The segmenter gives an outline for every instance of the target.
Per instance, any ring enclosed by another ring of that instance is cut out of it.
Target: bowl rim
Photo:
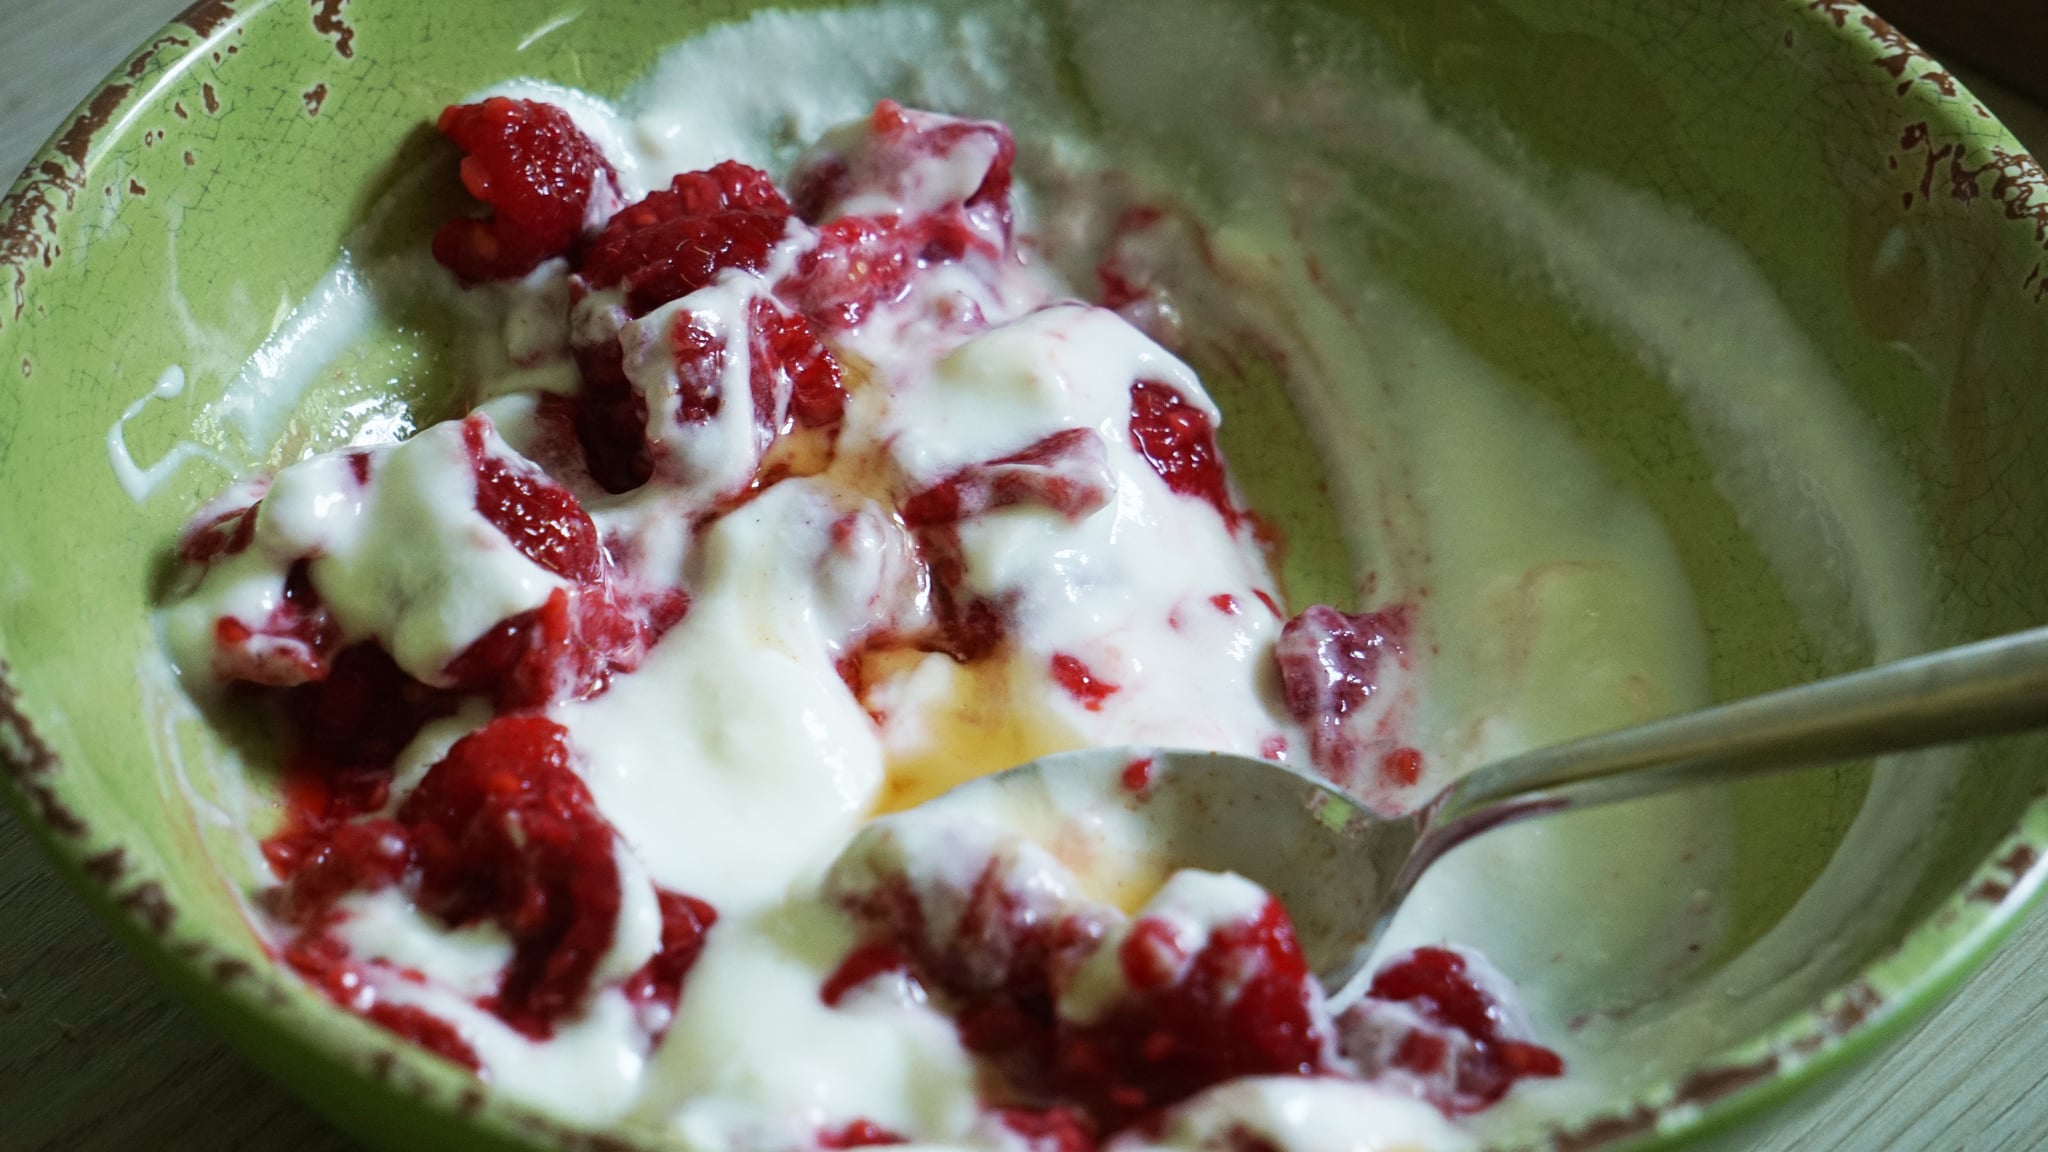
[[[66,882],[137,957],[245,1056],[256,1056],[247,1030],[261,1033],[315,1065],[338,1066],[410,1098],[411,1102],[525,1147],[665,1152],[630,1132],[598,1133],[568,1125],[317,999],[273,966],[253,966],[223,953],[204,935],[184,930],[159,878],[146,873],[67,805],[63,762],[42,736],[10,665],[0,661],[0,793]],[[1986,962],[2041,900],[2048,881],[2048,794],[2019,809],[2005,835],[1968,878],[1887,951],[1810,1006],[1762,1035],[1719,1052],[1682,1077],[1615,1101],[1604,1111],[1521,1146],[1566,1152],[1666,1147],[1728,1130],[1870,1057],[1941,1003]],[[86,186],[100,161],[120,150],[134,116],[177,83],[185,69],[277,5],[277,0],[199,0],[150,37],[63,120],[0,202],[0,275],[14,307],[0,307],[0,338],[23,323],[29,284],[39,270],[63,258],[50,243],[62,219],[75,211],[66,192]],[[1769,0],[1777,19],[1832,38],[1846,58],[1878,73],[1924,121],[1931,140],[2020,176],[2018,195],[1980,197],[2003,211],[2015,241],[2048,250],[2048,204],[2031,200],[2048,182],[2023,146],[1935,60],[1858,0]],[[336,0],[315,0],[313,26],[328,35],[351,35]],[[2048,285],[2039,264],[2027,280],[2038,302]],[[348,1116],[328,1115],[345,1129],[355,1127]],[[327,1112],[317,1092],[300,1096]]]

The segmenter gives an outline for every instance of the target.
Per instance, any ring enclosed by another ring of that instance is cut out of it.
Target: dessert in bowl
[[[1502,104],[1463,48],[1503,64],[1543,54],[1499,32],[1362,12],[1187,3],[1158,9],[902,6],[752,15],[705,29],[649,13],[633,34],[534,17],[490,73],[450,63],[369,12],[327,32],[272,11],[197,14],[221,60],[197,101],[223,132],[240,123],[226,79],[258,33],[319,48],[288,124],[337,160],[377,140],[359,195],[322,218],[174,196],[140,168],[116,222],[164,206],[166,326],[134,388],[111,397],[92,485],[153,531],[99,542],[50,526],[41,548],[104,547],[134,573],[132,640],[98,675],[140,696],[148,792],[96,785],[145,831],[80,856],[183,948],[176,974],[233,973],[209,1003],[316,1099],[366,1091],[321,1060],[361,1060],[400,1090],[344,1118],[393,1143],[453,1122],[435,1103],[473,1101],[477,1135],[602,1130],[633,1141],[738,1147],[1105,1140],[1306,1146],[1328,1135],[1438,1144],[1627,1138],[1757,1103],[1924,1001],[2033,887],[2014,801],[2034,786],[2024,744],[1953,754],[2007,757],[1961,792],[1950,772],[1862,767],[1574,817],[1465,849],[1418,893],[1358,1011],[1324,1016],[1267,904],[1230,878],[1120,875],[1102,837],[889,815],[971,775],[1076,743],[1193,744],[1292,758],[1397,806],[1498,753],[2021,622],[2028,614],[1994,546],[2015,482],[1969,486],[2027,419],[1970,356],[2030,354],[2026,161],[1987,152],[1949,173],[1912,58],[1869,107],[1927,115],[1860,151],[1836,137],[1773,144],[1809,180],[1761,189],[1677,146],[1625,165],[1563,128],[1566,110],[1618,112],[1607,88]],[[1855,76],[1859,12],[1826,6],[1734,20],[1686,49],[1764,61],[1822,44]],[[1586,53],[1647,121],[1606,139],[1638,152],[1707,94],[1604,55],[1599,38],[1526,30],[1544,50]],[[25,284],[22,346],[33,398],[65,278],[111,243],[89,228]],[[211,209],[290,287],[267,323],[223,260],[192,262]],[[527,219],[500,158],[539,135],[571,201],[565,224]],[[91,842],[100,801],[68,763],[21,775],[32,807]],[[1841,240],[1772,243],[1771,221],[1820,200]],[[1201,1015],[1255,993],[1275,1009],[1234,1033]],[[5,634],[33,647],[58,621],[22,610]],[[208,905],[197,913],[156,872],[173,860]],[[140,155],[204,166],[165,129]],[[984,893],[1043,935],[990,929]],[[1944,277],[1966,226],[1985,263]],[[339,77],[367,60],[405,76],[352,86]],[[407,99],[372,135],[361,108]]]

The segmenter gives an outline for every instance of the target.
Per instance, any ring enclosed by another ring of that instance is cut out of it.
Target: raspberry
[[[1007,634],[1003,605],[965,591],[966,570],[956,523],[988,511],[1024,503],[1039,504],[1073,520],[1087,516],[1107,502],[1111,485],[1101,439],[1090,429],[1067,429],[1050,435],[1009,456],[963,468],[903,501],[901,517],[913,529],[918,548],[931,574],[931,601],[937,627],[925,646],[950,655],[963,663],[981,659],[999,647]]]
[[[784,311],[768,298],[758,296],[748,301],[746,319],[750,392],[759,448],[764,451],[777,436],[793,427],[825,427],[836,424],[843,415],[845,397],[840,366],[803,317]],[[670,342],[678,380],[675,420],[686,425],[713,421],[723,409],[725,368],[729,351],[725,337],[695,311],[677,311],[670,326]]]
[[[350,892],[373,891],[401,882],[411,862],[411,846],[405,828],[389,819],[336,825],[324,836],[306,838],[297,843],[276,839],[265,843],[266,855],[275,870],[289,878],[282,910],[284,918],[303,927],[318,927],[335,903]]]
[[[188,565],[203,566],[217,558],[234,556],[244,551],[253,540],[258,505],[250,504],[237,509],[226,511],[205,520],[192,522],[182,533],[178,547],[179,558]]]
[[[1055,653],[1050,660],[1052,678],[1088,711],[1095,712],[1100,711],[1106,699],[1120,690],[1119,686],[1100,679],[1079,658],[1066,653]]]
[[[623,288],[628,312],[636,318],[707,285],[725,268],[760,272],[774,246],[786,236],[790,214],[788,205],[760,171],[729,161],[707,171],[675,176],[669,189],[657,191],[611,217],[576,271],[586,289]]]
[[[846,400],[842,368],[820,340],[811,323],[802,316],[787,312],[763,296],[754,298],[749,305],[751,385],[755,396],[757,414],[787,411],[787,422],[799,427],[820,428],[835,425],[842,419]],[[778,430],[786,422],[777,415]]]
[[[1424,759],[1420,751],[1411,747],[1401,747],[1383,756],[1380,762],[1380,778],[1386,783],[1395,787],[1410,787],[1418,782],[1423,771]]]
[[[1557,1077],[1565,1071],[1563,1062],[1554,1051],[1511,1034],[1519,1028],[1518,1014],[1481,986],[1465,956],[1447,948],[1424,947],[1399,958],[1376,973],[1365,998],[1338,1022],[1344,1051],[1366,1076],[1396,1075],[1413,1081],[1418,1093],[1449,1115],[1473,1113],[1497,1103],[1520,1079]]]
[[[288,569],[279,602],[264,621],[254,626],[232,617],[221,617],[215,621],[214,648],[211,661],[213,671],[223,682],[243,682],[267,687],[288,688],[321,680],[328,676],[332,658],[343,637],[311,583],[308,562],[301,559]]]
[[[803,219],[815,223],[825,219],[848,199],[870,193],[907,205],[914,216],[957,206],[983,218],[975,222],[995,225],[1007,236],[1011,214],[1010,195],[1015,154],[1014,138],[1005,125],[907,109],[886,98],[876,105],[862,133],[846,151],[826,153],[793,175],[794,200]],[[978,171],[962,161],[965,152],[970,162],[980,162],[977,150],[987,158]]]
[[[759,272],[789,228],[789,207],[763,172],[729,160],[709,170],[677,175],[668,189],[655,192],[611,217],[578,268],[571,286],[579,301],[594,291],[620,289],[627,318],[636,318],[707,285],[725,268]],[[624,492],[645,483],[654,468],[646,433],[648,403],[627,377],[615,335],[573,346],[584,385],[575,400],[575,424],[592,477],[609,492]],[[717,412],[715,400],[690,408],[688,390],[683,420],[708,419]],[[708,347],[678,347],[679,364],[710,355]],[[778,359],[790,360],[797,351],[793,344]],[[837,365],[832,365],[832,383],[837,384]],[[674,336],[690,339],[679,327]]]
[[[948,875],[935,875],[913,858],[892,855],[890,833],[873,829],[843,859],[865,859],[868,868],[854,867],[850,879],[837,871],[829,886],[833,898],[868,932],[870,945],[893,946],[919,984],[952,1001],[962,1046],[990,1059],[1016,1080],[1032,1086],[1043,1081],[1053,1053],[1054,986],[1103,935],[1099,910],[1071,905],[1055,862],[1024,846],[986,845],[986,863],[964,887]],[[876,967],[891,958],[887,948],[875,948],[858,966]],[[850,974],[829,983],[852,987]],[[842,974],[856,963],[851,955],[843,964]],[[971,843],[959,846],[960,851],[978,851]]]
[[[607,688],[612,673],[635,669],[650,648],[687,610],[688,598],[678,590],[637,603],[627,602],[611,584],[610,567],[598,530],[575,496],[539,469],[490,450],[490,424],[484,416],[472,415],[463,422],[464,442],[475,474],[477,511],[534,563],[577,585],[572,589],[556,590],[542,607],[502,620],[449,663],[442,672],[456,691],[489,694],[503,711],[541,707],[561,699],[586,698]]]
[[[494,922],[512,938],[515,950],[497,995],[486,1005],[530,1038],[546,1039],[560,1018],[581,1008],[598,963],[611,945],[622,900],[614,849],[616,835],[571,767],[565,729],[542,717],[501,717],[458,742],[426,775],[392,820],[344,822],[364,807],[334,802],[315,777],[294,791],[291,823],[263,846],[274,869],[287,882],[276,912],[302,929],[291,948],[322,963],[301,968],[351,1010],[365,1010],[351,998],[361,989],[360,970],[325,932],[335,902],[352,891],[371,891],[411,881],[418,906],[451,927]],[[663,1031],[717,913],[710,905],[680,894],[656,891],[663,923],[659,951],[623,985],[629,1000],[657,1014],[654,1034]],[[428,1025],[395,1008],[369,1017],[433,1047],[440,1039]],[[338,995],[333,980],[347,978],[349,997]]]
[[[1384,783],[1402,785],[1420,777],[1420,754],[1398,746],[1391,729],[1392,719],[1384,699],[1389,680],[1406,672],[1409,613],[1404,606],[1354,616],[1320,604],[1306,610],[1285,625],[1274,649],[1288,713],[1309,730],[1311,761],[1329,777],[1345,787],[1359,785],[1371,750],[1380,749],[1379,774]]]
[[[817,245],[801,257],[791,275],[777,287],[777,293],[825,327],[841,331],[856,327],[875,311],[901,300],[909,293],[912,274],[931,263],[922,256],[928,244],[920,229],[892,218],[854,217],[837,219],[821,229]]]
[[[473,1071],[482,1069],[476,1053],[452,1024],[417,1006],[394,1004],[378,998],[363,966],[350,962],[341,943],[321,934],[307,934],[292,942],[283,953],[286,963],[338,1005],[360,1015],[390,1032]]]
[[[616,337],[600,343],[576,345],[573,350],[583,385],[571,402],[571,422],[584,453],[585,465],[594,480],[609,493],[625,492],[644,484],[652,472],[652,455],[646,438],[647,410],[645,399],[625,375],[622,351]]]
[[[611,944],[622,900],[613,832],[572,767],[566,731],[552,721],[530,715],[500,718],[456,743],[400,808],[397,818],[410,830],[419,877],[417,899],[420,907],[453,928],[489,921],[506,930],[516,949],[492,1008],[513,1027],[539,1040],[551,1035],[556,1020],[580,1007],[596,967]]]
[[[858,946],[845,957],[821,987],[820,998],[827,1007],[838,1007],[847,995],[856,989],[887,974],[908,971],[911,964],[909,957],[894,943],[884,941]]]
[[[1010,196],[1015,148],[1008,130],[999,124],[910,111],[886,99],[877,105],[863,132],[843,151],[827,152],[810,161],[793,176],[794,198],[802,218],[820,227],[818,242],[777,291],[821,327],[836,331],[856,327],[878,310],[906,299],[920,270],[977,256],[997,261],[1009,251],[1012,210]],[[857,200],[878,198],[898,206],[896,213],[876,215],[839,214]]]
[[[731,159],[706,170],[681,174],[673,178],[668,194],[675,197],[674,207],[682,215],[703,216],[726,211],[759,211],[788,215],[791,207],[764,172]],[[641,203],[668,206],[668,201],[656,201],[657,193]]]
[[[835,426],[842,415],[845,398],[838,365],[803,318],[784,311],[766,297],[749,299],[743,319],[748,392],[744,400],[752,416],[753,491],[765,488],[780,476],[760,471],[759,461],[780,436],[797,428]],[[728,400],[726,376],[732,349],[716,318],[680,309],[670,323],[669,342],[675,368],[673,391],[653,397],[658,423],[671,425],[671,432],[654,438],[657,468],[674,468],[688,474],[701,469],[704,450],[716,444],[715,456],[730,448],[719,441],[675,436],[675,432],[718,419]]]
[[[723,408],[723,381],[727,350],[725,340],[692,311],[675,312],[670,328],[670,342],[678,376],[678,396],[677,421],[686,424],[702,424],[714,420]]]
[[[494,210],[485,219],[455,218],[442,226],[431,243],[435,258],[466,282],[521,277],[547,259],[567,254],[578,240],[599,182],[613,183],[614,173],[596,145],[578,129],[565,111],[545,103],[494,97],[479,104],[449,106],[439,118],[437,129],[466,154],[461,164],[462,181],[469,192]]]
[[[900,510],[904,522],[913,528],[949,524],[1001,508],[1027,503],[1043,506],[1071,520],[1080,520],[1103,506],[1109,498],[1111,484],[1103,441],[1092,429],[1073,428],[1051,434],[1014,454],[961,469],[905,500]]]
[[[334,659],[325,679],[293,689],[284,695],[284,709],[294,728],[293,769],[327,778],[352,773],[381,773],[385,780],[397,755],[427,721],[454,712],[457,701],[452,693],[419,683],[400,669],[383,649],[367,641],[345,648]]]
[[[823,1149],[844,1149],[860,1147],[905,1144],[910,1142],[906,1138],[869,1120],[862,1119],[851,1122],[837,1129],[819,1131],[817,1145]]]
[[[1144,794],[1150,787],[1156,774],[1157,764],[1152,756],[1134,758],[1127,763],[1119,775],[1120,784],[1126,791],[1136,794]]]
[[[1021,1139],[1024,1152],[1095,1152],[1097,1145],[1093,1132],[1086,1118],[1074,1109],[1062,1106],[1041,1110],[1014,1108],[996,1110],[993,1114],[997,1122]]]
[[[1230,502],[1221,455],[1216,446],[1213,426],[1205,412],[1189,403],[1169,384],[1153,381],[1139,381],[1133,385],[1129,441],[1174,493],[1201,500],[1213,505],[1233,530],[1242,516]]]
[[[1324,1040],[1315,1015],[1320,992],[1306,966],[1288,918],[1277,902],[1268,899],[1256,917],[1216,928],[1193,956],[1183,955],[1171,929],[1162,922],[1140,917],[1119,945],[1117,957],[1132,993],[1086,1025],[1062,1024],[1053,1076],[1064,1095],[1083,1104],[1106,1127],[1113,1128],[1228,1079],[1265,1075],[1312,1075],[1325,1070]]]
[[[910,218],[866,216],[844,216],[821,227],[817,244],[800,258],[792,274],[777,285],[777,293],[825,329],[841,332],[858,326],[875,312],[908,297],[916,273],[940,265],[958,262],[975,253],[994,260],[1003,250],[973,230],[963,209],[955,204],[924,216]]]
[[[966,588],[966,560],[957,526],[947,524],[916,528],[914,541],[930,575],[930,602],[935,624],[931,635],[920,640],[920,648],[947,654],[960,663],[971,663],[993,654],[1006,640],[1008,628],[1004,603],[972,594]]]
[[[656,889],[663,927],[658,953],[624,983],[626,997],[645,1011],[657,1011],[661,1026],[650,1029],[656,1042],[666,1030],[666,1022],[671,1019],[687,976],[701,954],[718,914],[713,906],[703,901],[682,894]]]
[[[1019,1094],[1071,1102],[1102,1130],[1111,1130],[1224,1080],[1255,1075],[1311,1075],[1333,1072],[1322,1024],[1321,993],[1302,956],[1290,922],[1278,903],[1260,895],[1240,919],[1216,925],[1197,948],[1185,943],[1172,911],[1140,916],[1119,939],[1109,935],[1118,915],[1074,897],[1063,868],[1035,848],[964,825],[942,836],[884,822],[863,833],[828,880],[828,892],[869,933],[869,945],[849,955],[828,985],[828,994],[855,986],[898,961],[952,1013],[963,1047],[991,1061]],[[1099,988],[1101,973],[1084,969],[1107,962],[1122,979],[1121,990],[1105,1004],[1082,1009],[1070,996],[1082,985]],[[964,887],[958,865],[978,855],[987,861]],[[1173,882],[1249,885],[1240,879],[1194,877]],[[1056,1123],[1056,1132],[1087,1137],[1082,1124]]]
[[[475,475],[477,511],[531,561],[565,579],[579,583],[595,582],[602,575],[603,555],[597,529],[572,493],[531,465],[517,466],[505,457],[489,451],[490,422],[482,415],[472,415],[463,421],[463,440]]]

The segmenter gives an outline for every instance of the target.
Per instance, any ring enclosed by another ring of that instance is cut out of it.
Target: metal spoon
[[[1391,816],[1375,811],[1321,779],[1266,760],[1209,752],[1104,747],[1048,756],[964,785],[932,804],[996,805],[1042,828],[1109,818],[1142,821],[1143,841],[1157,846],[1156,873],[1182,866],[1240,873],[1261,884],[1288,909],[1309,962],[1339,1002],[1362,974],[1382,931],[1423,873],[1448,851],[1475,836],[1531,817],[1740,779],[1753,775],[2048,727],[2048,627],[1880,665],[1874,668],[1515,756],[1469,773],[1413,812]],[[1133,762],[1149,758],[1148,771],[1126,775]]]

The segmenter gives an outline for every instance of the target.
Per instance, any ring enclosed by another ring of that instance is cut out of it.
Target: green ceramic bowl
[[[619,94],[665,44],[753,7],[735,0],[608,4],[602,20],[560,0],[205,1],[141,49],[37,157],[0,212],[0,744],[10,798],[70,878],[151,966],[256,1061],[368,1142],[392,1148],[641,1147],[640,1140],[570,1132],[335,1009],[270,967],[241,902],[258,867],[220,812],[261,810],[222,736],[196,720],[164,676],[137,672],[169,542],[220,474],[170,456],[186,440],[254,462],[333,443],[353,423],[437,418],[451,351],[406,310],[309,379],[296,409],[255,441],[207,405],[318,283],[369,206],[402,185],[401,210],[374,230],[383,243],[416,243],[456,196],[452,162],[424,126],[445,102],[515,74]],[[1444,114],[1502,128],[1543,164],[1644,189],[1734,239],[1839,378],[1906,502],[1858,509],[1859,493],[1838,494],[1840,516],[1910,517],[1926,530],[1931,643],[1988,635],[2047,619],[2048,395],[2048,177],[1960,85],[1890,27],[1849,0],[1704,5],[1670,0],[1330,1],[1368,25]],[[1560,1148],[1654,1145],[1728,1127],[1871,1052],[1954,989],[2005,936],[2041,885],[2048,760],[2033,743],[1979,748],[1911,778],[1865,765],[1747,785],[1731,793],[1737,832],[1727,954],[1673,997],[1722,1006],[1640,1043],[1641,1082],[1524,1140]],[[1645,364],[1532,307],[1503,279],[1446,258],[1415,284],[1496,361],[1549,364],[1529,383],[1666,522],[1708,620],[1715,692],[1738,695],[1855,664],[1869,652],[1801,629],[1784,589],[1840,581],[1823,548],[1812,571],[1772,569],[1723,494],[1682,411]],[[109,466],[108,431],[132,404],[124,448],[138,462],[169,460],[137,501]],[[138,406],[169,364],[184,367],[191,389]],[[1242,463],[1259,464],[1259,445],[1225,442]],[[1756,962],[1765,940],[1792,963]],[[1800,485],[1797,469],[1757,483]]]

